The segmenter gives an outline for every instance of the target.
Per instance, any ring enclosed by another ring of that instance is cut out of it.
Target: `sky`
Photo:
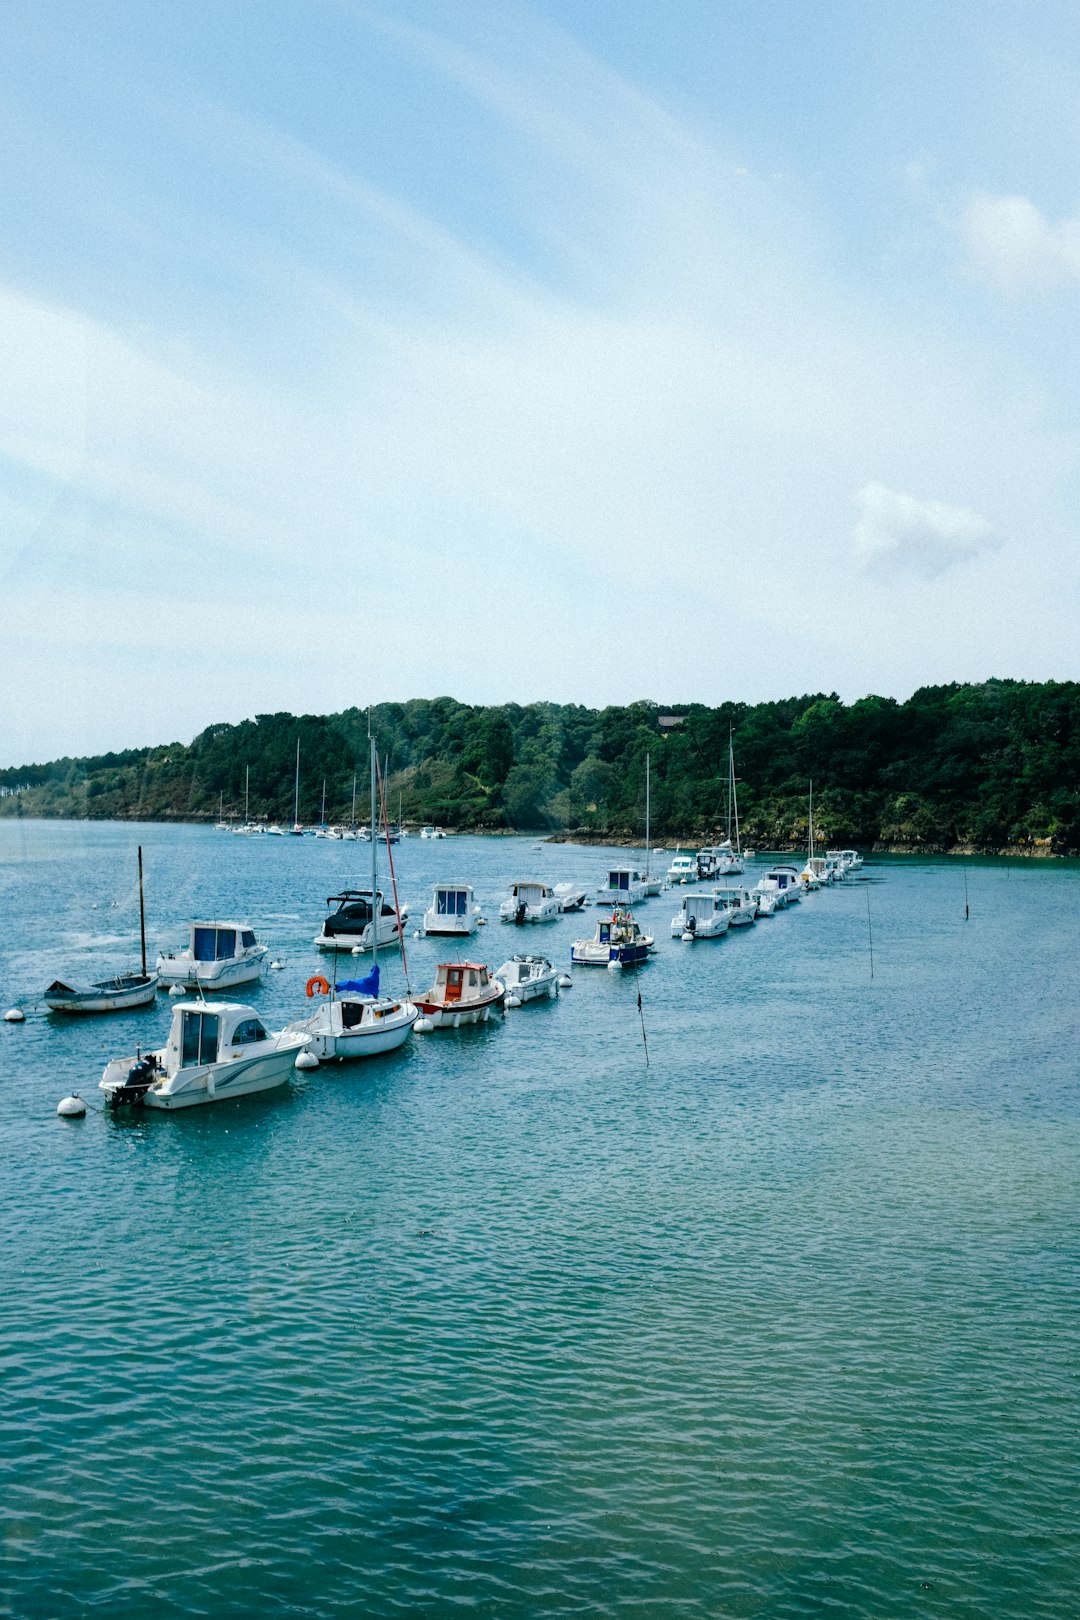
[[[1037,680],[1080,676],[1080,355],[1080,10],[1055,2],[876,6],[842,0],[501,0],[494,6],[415,0],[3,0],[0,20],[0,765],[190,738],[206,724],[280,710],[323,713],[376,701],[451,694],[466,702],[756,701],[815,691],[906,696],[921,685],[1004,676]]]

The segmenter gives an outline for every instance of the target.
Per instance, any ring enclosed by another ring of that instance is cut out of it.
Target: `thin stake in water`
[[[968,900],[968,882],[966,866],[966,855],[962,857],[962,865],[964,881],[965,905],[965,921],[969,920],[970,914]]]
[[[642,998],[639,988],[636,996],[637,1004],[637,1008],[641,1024],[646,1067],[649,1068],[649,1057],[646,1032],[644,1023]]]
[[[871,913],[869,888],[867,887],[866,892],[869,946],[870,968],[870,974],[872,980],[874,977],[874,969],[873,946]]]

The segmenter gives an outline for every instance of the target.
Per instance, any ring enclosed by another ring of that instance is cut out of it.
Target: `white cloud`
[[[1021,196],[996,196],[981,192],[970,200],[962,216],[961,231],[974,273],[1007,292],[1048,291],[1080,283],[1080,216],[1073,216],[1052,224],[1030,200]]]
[[[885,577],[906,573],[934,579],[958,563],[998,546],[999,542],[990,523],[971,510],[938,501],[920,501],[911,496],[898,493],[872,481],[856,492],[854,499],[859,515],[853,534],[853,557],[864,570]]]

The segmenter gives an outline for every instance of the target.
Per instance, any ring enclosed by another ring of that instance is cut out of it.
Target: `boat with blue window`
[[[308,1034],[293,1029],[270,1033],[251,1006],[237,1003],[214,1003],[181,1000],[174,1005],[169,1036],[164,1048],[110,1061],[99,1084],[111,1108],[130,1106],[171,1110],[232,1099],[281,1086],[289,1077],[297,1057],[311,1043]]]
[[[424,914],[423,933],[427,935],[468,936],[476,930],[480,907],[475,904],[473,888],[468,884],[452,882],[442,882],[434,885],[431,905]]]
[[[615,907],[610,918],[598,920],[593,940],[575,941],[571,947],[571,961],[577,965],[632,967],[645,962],[654,948],[654,937],[643,934],[627,907]]]
[[[189,942],[184,950],[158,955],[156,967],[161,983],[204,992],[222,991],[261,980],[265,971],[268,947],[258,941],[254,932],[245,922],[196,921],[190,925]]]
[[[595,891],[595,901],[600,906],[631,905],[645,899],[647,895],[647,883],[637,868],[619,867],[609,871],[606,883]]]

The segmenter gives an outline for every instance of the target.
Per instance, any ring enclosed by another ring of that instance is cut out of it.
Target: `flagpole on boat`
[[[138,846],[139,905],[140,911],[141,970],[143,978],[147,977],[145,923],[143,869],[142,846]]]

